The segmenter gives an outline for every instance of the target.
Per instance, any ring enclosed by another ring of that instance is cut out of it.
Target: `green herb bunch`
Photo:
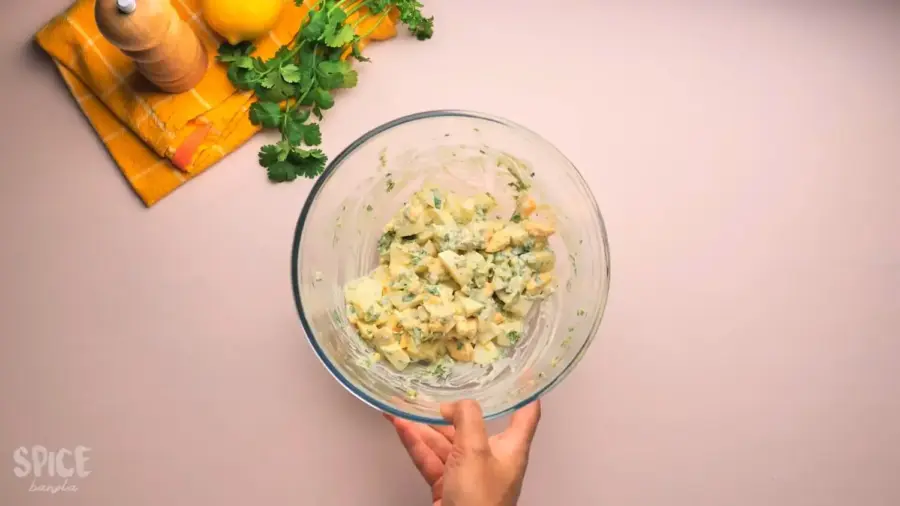
[[[360,41],[371,34],[387,17],[392,8],[398,9],[400,19],[420,41],[428,39],[433,35],[433,18],[425,18],[421,12],[422,4],[416,0],[321,0],[309,12],[295,38],[280,48],[268,61],[252,55],[256,48],[248,42],[236,45],[224,44],[219,48],[218,60],[228,65],[228,77],[236,88],[253,91],[257,98],[248,111],[252,124],[266,128],[277,128],[281,134],[280,142],[262,146],[259,153],[259,162],[267,171],[269,179],[275,182],[292,181],[298,177],[314,178],[323,172],[327,159],[322,150],[314,147],[321,144],[321,131],[318,123],[311,121],[311,116],[321,121],[323,112],[334,105],[333,92],[338,89],[356,87],[358,76],[349,60],[341,57],[349,50],[350,57],[358,61],[370,61],[361,54]],[[377,18],[373,27],[368,33],[356,34],[356,27],[373,16]],[[364,7],[368,10],[350,24],[345,23],[348,17]],[[294,0],[299,6],[303,0]]]

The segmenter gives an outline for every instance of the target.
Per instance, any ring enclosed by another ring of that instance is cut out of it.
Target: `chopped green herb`
[[[415,295],[410,293],[406,293],[402,298],[403,302],[410,302],[415,299]]]
[[[373,206],[371,205],[367,205],[365,209],[366,209],[367,212],[372,212],[373,210]]]
[[[386,186],[386,192],[391,192],[395,187],[395,183],[393,179],[391,177],[391,173],[389,173],[385,176],[387,177]]]
[[[440,293],[439,288],[435,285],[427,285],[425,289],[429,294],[437,296],[441,294]]]
[[[438,361],[434,363],[427,369],[427,373],[440,379],[445,379],[448,377],[455,362],[451,357],[445,355]]]
[[[364,315],[364,319],[369,322],[376,321],[381,315],[381,311],[377,307],[373,305],[367,309]]]
[[[437,189],[432,191],[433,196],[433,200],[434,206],[437,209],[441,209],[442,205],[442,200],[440,194]]]
[[[510,219],[513,223],[518,223],[522,221],[522,218],[520,214],[518,213],[514,213]]]
[[[584,316],[585,314],[585,310],[583,309],[578,309],[577,311],[577,315],[580,316]]]
[[[389,251],[390,246],[394,239],[395,235],[393,232],[385,232],[379,239],[377,247],[380,255],[387,255]]]
[[[509,331],[506,335],[508,340],[513,346],[517,343],[521,336],[519,332],[517,331]]]

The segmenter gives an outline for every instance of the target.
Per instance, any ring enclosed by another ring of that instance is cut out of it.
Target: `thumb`
[[[472,400],[464,400],[451,404],[442,406],[441,411],[443,418],[452,423],[455,429],[455,437],[454,442],[457,447],[465,453],[486,454],[490,453],[488,438],[482,410],[477,402]]]

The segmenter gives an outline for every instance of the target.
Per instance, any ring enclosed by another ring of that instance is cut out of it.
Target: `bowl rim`
[[[291,277],[294,302],[308,342],[324,367],[347,391],[364,403],[382,412],[415,422],[436,425],[450,425],[445,419],[418,415],[400,410],[374,398],[345,378],[314,338],[314,334],[305,313],[300,295],[299,262],[299,252],[304,225],[315,199],[330,177],[345,160],[361,146],[381,133],[410,122],[438,117],[462,117],[490,121],[520,130],[538,139],[554,150],[569,164],[577,178],[587,190],[599,223],[605,263],[605,281],[602,291],[599,309],[591,325],[588,337],[565,368],[553,379],[522,400],[503,410],[495,413],[483,413],[485,421],[501,418],[512,413],[549,393],[565,379],[582,359],[595,338],[607,305],[611,281],[610,256],[606,225],[595,198],[583,176],[574,164],[555,145],[527,127],[505,118],[475,111],[455,109],[437,109],[408,114],[381,124],[369,130],[354,141],[333,158],[313,185],[299,215],[294,234],[291,258]]]

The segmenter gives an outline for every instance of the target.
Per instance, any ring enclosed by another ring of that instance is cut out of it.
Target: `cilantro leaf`
[[[267,167],[267,173],[270,180],[274,182],[286,182],[293,181],[297,176],[297,171],[295,165],[288,161],[279,161]]]
[[[274,73],[268,73],[260,82],[261,86],[266,89],[270,89],[274,88],[278,81],[279,76]]]
[[[275,145],[262,145],[258,155],[260,165],[264,167],[268,167],[281,160],[281,150]]]
[[[340,86],[342,88],[351,88],[355,87],[358,83],[358,74],[355,70],[351,70],[342,74],[342,82]]]
[[[284,127],[283,132],[284,136],[291,145],[297,145],[304,144],[308,146],[313,146],[321,144],[321,134],[319,125],[314,123],[310,124],[304,124],[299,122],[289,121]]]
[[[237,56],[234,61],[234,66],[241,69],[252,70],[254,69],[253,59],[248,56]]]
[[[307,22],[300,32],[303,39],[311,41],[318,41],[323,35],[327,26],[327,15],[324,11],[324,6],[318,10],[314,10],[309,13]]]
[[[250,106],[249,113],[249,117],[252,124],[266,128],[272,128],[276,127],[281,123],[283,114],[278,103],[270,102],[255,102]]]
[[[330,33],[326,32],[324,41],[329,47],[336,48],[342,47],[352,42],[355,36],[355,32],[352,26],[348,25],[344,25],[335,33]]]
[[[371,0],[365,4],[371,12],[377,14],[381,13],[390,6],[390,0]]]
[[[334,104],[334,99],[330,92],[324,89],[319,88],[314,90],[311,94],[315,103],[318,108],[323,109],[327,109],[331,108]]]
[[[235,45],[224,43],[219,46],[217,58],[218,61],[224,63],[230,63],[238,61],[240,58],[249,56],[253,52],[255,51],[255,47],[249,42],[245,42]]]
[[[293,109],[290,113],[290,121],[294,122],[303,123],[307,121],[310,116],[310,111],[303,109]]]
[[[297,65],[291,64],[287,64],[280,68],[281,75],[285,82],[290,83],[296,83],[300,82],[301,78],[301,73],[300,69]]]
[[[324,170],[326,157],[322,151],[318,149],[306,150],[298,148],[293,148],[288,156],[287,161],[292,164],[296,175],[312,179],[321,174]]]
[[[260,73],[266,73],[269,69],[268,65],[262,58],[258,57],[252,57],[253,67],[254,70]]]
[[[237,88],[243,90],[250,90],[254,88],[255,80],[257,74],[235,66],[230,66],[227,72],[227,75],[232,84]]]
[[[412,33],[420,40],[430,39],[433,34],[433,17],[425,18],[420,11],[423,6],[418,0],[395,0],[395,4],[400,13],[400,21],[407,26]]]
[[[346,61],[324,61],[319,63],[317,70],[317,74],[321,87],[327,90],[338,88],[348,88],[353,87],[357,84],[358,78],[357,72],[353,70],[350,63]]]
[[[334,25],[339,25],[343,23],[348,17],[347,13],[342,9],[335,9],[337,6],[334,1],[328,1],[328,22]]]
[[[311,146],[315,146],[321,144],[321,133],[319,125],[315,123],[307,125],[304,130],[303,141],[305,145]]]
[[[304,136],[305,126],[301,123],[290,121],[283,127],[282,132],[285,139],[292,145],[299,145],[302,141]]]
[[[259,89],[255,90],[260,98],[267,101],[276,102],[281,102],[295,95],[296,91],[296,87],[292,84],[288,83],[281,77],[280,73],[274,71],[264,77],[264,82]]]

